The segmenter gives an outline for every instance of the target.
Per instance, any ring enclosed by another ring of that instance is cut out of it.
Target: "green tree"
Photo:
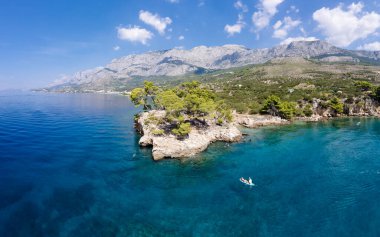
[[[357,81],[354,83],[357,88],[361,91],[369,91],[373,89],[373,85],[370,83],[366,81]]]
[[[292,119],[296,113],[297,112],[296,107],[297,106],[295,102],[291,102],[283,101],[277,96],[271,95],[265,100],[264,105],[260,113],[269,114],[273,116],[279,116],[285,119]]]
[[[284,101],[286,102],[281,102],[279,105],[279,113],[280,117],[284,118],[289,120],[293,118],[296,112],[296,103],[294,102],[290,102]]]
[[[233,117],[230,108],[222,101],[217,99],[215,93],[206,87],[202,87],[200,83],[196,81],[189,82],[185,82],[176,87],[171,89],[163,90],[152,83],[146,81],[143,88],[135,88],[131,93],[131,99],[134,104],[138,106],[144,106],[144,110],[148,110],[152,108],[151,104],[156,108],[167,111],[165,118],[155,120],[151,119],[146,121],[148,123],[153,123],[166,131],[168,127],[173,135],[180,137],[185,137],[191,130],[191,124],[184,121],[193,121],[203,119],[202,123],[206,123],[206,118],[213,119],[220,125],[226,122],[231,122]],[[154,132],[157,135],[162,135],[161,129]],[[193,124],[199,124],[199,120],[198,122]]]
[[[333,97],[330,101],[329,103],[329,107],[337,114],[342,114],[344,110],[344,105],[337,97]]]
[[[144,81],[144,90],[147,95],[154,95],[159,91],[159,87],[155,86],[153,82],[149,81]]]
[[[183,137],[187,136],[190,133],[191,129],[191,124],[187,122],[183,123],[180,123],[178,127],[178,128],[172,130],[172,133],[176,135],[176,136]]]
[[[251,114],[258,114],[260,112],[260,108],[263,107],[256,101],[254,101],[250,103],[249,106],[248,105],[250,111],[248,112]]]
[[[312,116],[313,114],[312,106],[311,104],[307,104],[304,108],[303,111],[304,115],[308,117]]]
[[[144,106],[144,110],[146,110],[147,109],[146,104],[146,94],[143,88],[136,88],[132,90],[130,96],[131,100],[136,106],[140,106],[140,105]]]
[[[225,101],[219,101],[216,103],[215,118],[217,119],[217,123],[220,124],[221,124],[224,122],[232,122],[233,118],[232,112],[230,108],[223,102]]]
[[[170,113],[177,113],[185,109],[185,104],[183,100],[179,97],[178,97],[176,93],[173,92],[173,90],[167,90],[160,93],[156,96],[156,100],[155,100],[158,107],[165,110]]]
[[[263,107],[261,111],[261,113],[268,114],[275,116],[277,116],[279,115],[279,111],[281,102],[281,100],[278,96],[272,95],[265,100]]]
[[[136,88],[131,91],[130,97],[132,102],[137,106],[143,106],[144,111],[145,110],[149,110],[153,108],[151,107],[155,107],[155,96],[159,90],[160,89],[156,86],[155,86],[153,82],[145,81],[144,82],[144,87],[142,88]]]

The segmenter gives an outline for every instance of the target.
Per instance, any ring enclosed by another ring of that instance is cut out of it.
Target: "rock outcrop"
[[[326,104],[328,102],[313,98],[312,103],[312,112],[311,116],[294,117],[294,121],[316,122],[336,117],[355,116],[359,117],[368,116],[380,117],[380,103],[374,100],[367,97],[354,97],[349,101],[348,99],[342,100],[344,107],[344,114],[338,114]],[[249,128],[255,128],[264,126],[288,124],[292,122],[288,121],[277,116],[267,115],[262,115],[234,114],[236,124]]]
[[[249,128],[255,128],[264,126],[277,125],[289,124],[290,122],[289,121],[276,116],[266,115],[253,115],[239,114],[235,114],[235,122],[240,125]]]
[[[371,99],[367,98],[363,99],[358,99],[352,103],[348,104],[349,103],[345,103],[345,108],[344,108],[346,112],[349,116],[375,116],[380,117],[380,107],[379,103]]]
[[[166,158],[180,158],[189,157],[199,153],[207,149],[210,144],[217,141],[234,142],[241,140],[243,134],[232,124],[228,124],[221,126],[211,123],[208,127],[198,129],[193,127],[187,138],[179,139],[175,135],[164,133],[166,134],[155,135],[155,132],[158,128],[156,124],[152,121],[152,118],[161,118],[165,116],[165,111],[151,111],[142,113],[136,121],[136,128],[142,135],[139,142],[140,146],[153,146],[152,153],[154,160],[160,160]]]

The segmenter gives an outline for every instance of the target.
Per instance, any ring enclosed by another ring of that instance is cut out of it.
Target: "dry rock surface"
[[[239,114],[235,114],[235,122],[240,125],[249,128],[258,128],[256,127],[275,125],[289,124],[289,121],[276,116],[266,115],[253,115]]]
[[[136,128],[142,136],[139,142],[140,146],[152,146],[153,159],[158,160],[166,158],[181,158],[193,156],[207,149],[210,144],[217,141],[232,142],[236,142],[242,140],[242,134],[237,127],[238,125],[250,128],[256,128],[264,126],[279,125],[289,124],[289,121],[276,116],[262,115],[234,114],[234,122],[229,124],[220,125],[216,125],[214,121],[205,121],[209,126],[199,127],[192,126],[191,131],[187,137],[181,139],[167,131],[162,134],[158,135],[154,132],[162,128],[154,121],[165,117],[166,112],[154,110],[147,112],[141,113],[135,124]],[[380,105],[372,100],[355,98],[359,102],[351,104],[345,104],[345,109],[347,116],[373,116],[380,117]],[[321,108],[319,100],[314,99],[312,108],[313,112],[312,116],[308,117],[296,117],[295,120],[302,121],[316,122],[334,117],[339,117],[331,109]]]
[[[159,127],[150,121],[152,117],[160,118],[165,116],[165,111],[150,111],[142,113],[136,122],[136,129],[143,135],[138,143],[142,146],[153,146],[152,153],[154,160],[160,160],[166,158],[180,158],[189,157],[199,153],[207,149],[210,144],[217,141],[232,142],[240,141],[242,137],[242,133],[232,124],[228,124],[221,126],[213,124],[209,125],[207,128],[199,129],[193,127],[187,138],[179,139],[172,134],[154,135],[154,131]]]

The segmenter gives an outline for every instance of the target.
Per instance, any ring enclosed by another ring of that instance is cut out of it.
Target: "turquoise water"
[[[320,123],[301,124],[244,131],[249,134],[243,142],[229,145],[217,142],[201,155],[184,161],[170,160],[152,162],[150,149],[139,149],[138,138],[133,129],[133,114],[137,111],[125,97],[108,95],[72,94],[0,94],[0,237],[15,236],[380,236],[380,121],[375,119],[343,119]],[[240,176],[252,177],[257,186],[249,188],[238,181]]]

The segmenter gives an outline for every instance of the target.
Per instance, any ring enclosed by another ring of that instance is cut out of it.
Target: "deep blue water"
[[[149,149],[140,149],[137,142],[139,137],[134,131],[132,121],[137,109],[132,106],[126,97],[107,95],[73,94],[30,94],[0,94],[0,236],[217,236],[380,236],[380,121],[375,119],[343,119],[320,123],[301,124],[244,131],[250,135],[243,142],[229,145],[221,143],[213,144],[205,153],[193,158],[181,161],[176,160],[152,161]],[[241,176],[252,177],[257,186],[252,188],[241,184],[238,180]]]

